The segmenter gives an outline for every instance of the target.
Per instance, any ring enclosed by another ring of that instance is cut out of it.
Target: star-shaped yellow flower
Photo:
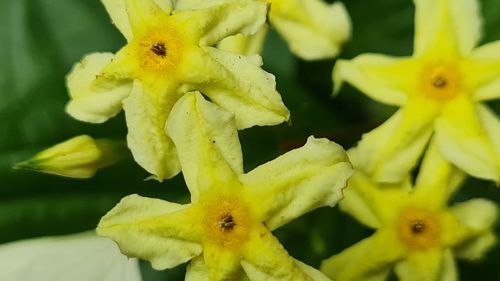
[[[364,54],[349,61],[339,61],[334,69],[333,76],[337,91],[344,80],[355,86],[372,98],[380,102],[402,107],[399,111],[380,127],[365,135],[358,146],[366,166],[366,171],[379,181],[390,182],[398,182],[414,167],[431,136],[436,139],[440,151],[448,160],[468,173],[477,177],[500,181],[500,120],[482,102],[500,97],[500,40],[475,49],[480,37],[480,21],[478,0],[415,0],[416,12],[415,50],[412,57],[395,58],[382,55]]]
[[[479,258],[497,241],[492,228],[497,218],[498,210],[494,202],[483,199],[473,199],[447,207],[447,202],[450,196],[458,187],[464,178],[464,174],[441,157],[436,147],[432,145],[424,160],[423,164],[413,189],[408,180],[401,184],[378,184],[358,169],[351,179],[340,207],[361,222],[376,230],[374,234],[349,248],[323,262],[321,268],[332,280],[343,281],[376,280],[385,280],[393,268],[401,281],[422,281],[457,280],[457,273],[455,267],[455,257],[474,260]],[[359,151],[353,150],[349,155],[355,168],[361,165]]]
[[[177,147],[184,177],[191,194],[191,203],[183,205],[157,199],[146,198],[135,195],[128,196],[102,218],[97,230],[100,235],[108,236],[117,242],[122,252],[129,256],[149,260],[155,269],[171,268],[192,259],[187,271],[186,280],[248,280],[302,280],[328,280],[319,272],[291,258],[271,232],[297,217],[318,207],[335,205],[342,196],[342,189],[353,171],[344,150],[338,145],[325,139],[310,138],[304,147],[291,151],[247,173],[243,173],[241,149],[232,115],[205,100],[199,93],[191,93],[184,96],[174,107],[168,121],[167,130]]]
[[[337,56],[340,52],[342,46],[351,36],[351,23],[350,18],[344,5],[340,2],[329,4],[322,0],[255,0],[257,1],[271,3],[271,8],[269,14],[269,22],[287,42],[292,52],[303,59],[312,60],[330,58]],[[260,53],[262,48],[267,31],[267,27],[263,27],[261,31],[252,36],[236,35],[223,40],[220,44],[219,48],[237,53],[251,55]],[[177,3],[178,7],[184,8],[206,6],[217,4],[224,2],[230,2],[235,0],[179,0]]]
[[[257,125],[274,125],[289,119],[289,113],[275,88],[275,77],[261,69],[262,62],[259,56],[248,57],[227,52],[211,47],[226,37],[239,33],[250,34],[257,32],[265,21],[268,8],[268,4],[247,0],[238,0],[211,7],[181,11],[173,10],[171,0],[102,0],[114,23],[127,39],[128,44],[115,55],[108,53],[95,53],[86,57],[74,67],[67,80],[71,100],[67,107],[68,113],[79,120],[96,123],[104,122],[124,109],[128,127],[128,144],[137,162],[160,180],[176,175],[180,168],[173,143],[163,130],[172,107],[183,94],[193,89],[199,90],[217,104],[235,115],[237,128],[242,129]]]

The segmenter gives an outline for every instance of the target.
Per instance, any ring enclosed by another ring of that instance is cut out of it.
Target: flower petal
[[[473,231],[473,237],[471,237],[457,248],[455,252],[459,257],[474,260],[480,259],[497,241],[492,229],[498,218],[498,208],[494,202],[484,199],[473,199],[462,203],[455,204],[451,209],[452,212],[460,222],[464,224]]]
[[[500,121],[489,109],[481,105],[475,105],[469,98],[460,96],[446,105],[441,116],[436,123],[436,139],[440,150],[444,157],[469,174],[481,178],[493,180],[498,183],[500,182]]]
[[[126,8],[125,0],[101,0],[112,20],[113,23],[129,42],[132,39],[133,35],[127,13]]]
[[[188,205],[182,205],[161,200],[143,197],[136,195],[131,195],[126,197],[102,218],[97,228],[97,233],[102,236],[110,237],[118,244],[122,252],[130,257],[138,257],[150,261],[155,269],[161,270],[174,267],[188,261],[202,252],[202,246],[196,241],[200,241],[203,234],[203,227],[194,223],[196,215],[192,213]]]
[[[207,268],[204,261],[204,257],[203,256],[199,256],[199,257],[194,258],[190,263],[187,268],[187,272],[185,277],[185,281],[209,281],[208,275]],[[233,281],[249,281],[248,277],[244,274],[235,279],[230,279]]]
[[[341,47],[351,36],[351,21],[344,5],[339,2],[332,4],[328,4],[324,1],[318,0],[294,0],[290,1],[276,1],[272,2],[270,14],[270,22],[285,39],[288,43],[292,51],[300,57],[307,60],[323,59],[335,57],[339,54]]]
[[[192,88],[199,90],[209,97],[212,101],[228,111],[235,114],[236,125],[239,130],[257,125],[275,125],[289,120],[289,113],[276,89],[275,77],[261,68],[262,62],[260,56],[247,57],[209,47],[205,47],[199,58],[190,58],[191,65],[185,73],[186,80],[192,84]]]
[[[415,33],[415,55],[419,56],[431,53],[442,56],[453,55],[468,55],[473,48],[477,45],[480,39],[482,23],[480,15],[479,0],[445,0],[441,1],[429,0],[414,0],[416,6]]]
[[[373,177],[376,181],[394,183],[403,180],[409,172],[416,164],[430,137],[433,130],[433,122],[438,113],[438,106],[434,103],[415,97],[405,106],[379,127],[370,132],[363,135],[362,139],[358,144],[358,154],[361,165],[358,167]]]
[[[38,238],[10,243],[0,246],[0,279],[12,281],[26,281],[47,280],[61,280],[84,281],[90,280],[121,281],[138,281],[142,280],[137,259],[129,259],[120,253],[116,245],[109,239],[96,236],[93,232],[84,233],[61,236]]]
[[[186,271],[185,281],[210,281],[208,278],[208,274],[204,261],[203,255],[200,255],[200,256],[193,258],[189,264],[188,265]]]
[[[345,60],[338,60],[333,71],[333,79],[335,86],[335,94],[339,91],[344,81],[346,81],[359,89],[364,93],[373,99],[391,105],[403,105],[407,102],[409,94],[413,93],[417,86],[418,77],[417,68],[417,62],[410,58],[395,58],[383,55],[369,54],[363,54],[349,61]]]
[[[166,86],[163,93],[153,93],[156,95],[144,91],[140,81],[135,81],[133,90],[130,96],[124,100],[123,104],[128,128],[127,143],[135,159],[142,167],[155,176],[157,180],[161,181],[166,178],[170,178],[176,175],[180,172],[180,166],[175,148],[172,141],[165,133],[164,126],[175,99],[165,99],[159,104],[156,99],[158,95],[170,95],[175,94],[173,86]]]
[[[163,15],[165,16],[169,15],[173,8],[173,4],[171,0],[114,0],[117,1],[121,1],[125,2],[125,5],[121,4],[120,6],[125,7],[131,29],[133,34],[139,34],[148,28],[148,24],[150,23],[152,18],[157,18]],[[123,16],[123,11],[120,15],[120,17]]]
[[[474,50],[467,62],[467,76],[463,79],[467,79],[472,86],[476,90],[474,94],[474,100],[481,101],[491,100],[500,98],[500,41],[496,41],[485,45]]]
[[[310,277],[310,280],[319,281],[331,281],[328,277],[318,270],[296,259],[294,259],[294,261],[297,267],[302,271],[309,277]]]
[[[306,213],[320,207],[327,206],[333,206],[343,197],[342,190],[346,185],[347,181],[352,174],[352,168],[345,152],[342,147],[326,139],[317,139],[309,137],[308,142],[301,148],[293,150],[275,159],[256,168],[240,177],[241,182],[249,188],[255,203],[259,205],[259,215],[268,227],[273,230]]]
[[[436,250],[420,251],[414,252],[408,256],[405,260],[396,265],[395,272],[400,280],[411,281],[419,281],[423,280],[436,281],[453,281],[457,280],[457,274],[454,260],[450,250],[434,249]]]
[[[432,141],[427,150],[419,171],[416,181],[415,193],[421,195],[428,206],[432,205],[439,208],[445,206],[452,195],[464,181],[466,177],[465,173],[458,169],[445,159],[443,157],[437,146],[435,141]]]
[[[197,201],[200,191],[209,188],[213,180],[222,180],[226,182],[243,173],[242,154],[237,133],[232,115],[213,104],[205,100],[199,92],[190,92],[179,100],[172,110],[165,129],[176,145],[185,180],[190,190],[193,202]]]
[[[306,273],[302,271],[295,261],[287,252],[276,238],[272,234],[269,230],[262,226],[261,229],[252,232],[246,247],[241,264],[249,279],[253,281],[270,281],[293,280],[308,280]]]
[[[252,35],[247,36],[239,34],[226,38],[219,42],[217,46],[218,49],[236,53],[248,56],[261,54],[264,44],[268,29],[268,25],[264,25],[258,32]]]
[[[249,35],[257,33],[266,21],[268,6],[266,3],[259,1],[233,0],[235,1],[217,1],[217,5],[211,1],[206,4],[187,6],[191,6],[191,10],[184,10],[178,13],[179,17],[182,13],[185,17],[190,19],[187,23],[188,29],[199,32],[197,37],[201,38],[199,42],[199,46],[213,46],[223,39],[230,36],[240,33],[244,35]]]
[[[159,6],[163,11],[164,13],[168,14],[171,12],[173,4],[171,0],[134,0],[127,2],[129,0],[101,0],[112,20],[114,24],[126,38],[129,42],[133,38],[133,34],[130,20],[128,16],[135,17],[139,16],[138,15],[136,7],[140,8],[144,6],[145,10],[140,9],[138,10],[147,16],[150,12],[148,11],[152,6],[155,11]],[[136,9],[135,11],[129,9]],[[132,8],[129,7],[131,4]]]
[[[106,66],[110,64],[113,58],[113,54],[109,53],[93,53],[83,58],[81,62],[75,65],[67,77],[67,86],[71,99],[65,110],[73,117],[84,122],[97,123],[102,123],[118,114],[122,108],[122,100],[128,96],[132,88],[132,84],[128,81],[110,79],[99,76]]]
[[[241,258],[238,253],[235,253],[233,249],[222,249],[221,247],[205,244],[203,251],[204,261],[209,280],[242,280],[245,278],[245,274],[240,264]]]
[[[378,231],[374,234],[337,254],[323,261],[319,269],[333,280],[344,281],[358,280],[377,281],[385,280],[394,263],[405,255],[405,249],[400,245],[392,242],[399,239],[393,232],[387,231]]]

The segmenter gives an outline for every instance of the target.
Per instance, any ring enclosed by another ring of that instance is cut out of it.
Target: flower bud
[[[90,178],[95,175],[98,169],[107,166],[111,165],[126,157],[129,153],[126,147],[125,141],[120,141],[105,139],[95,139],[87,135],[81,135],[55,145],[40,152],[30,159],[26,161],[19,163],[14,166],[15,169],[23,169],[72,178]]]

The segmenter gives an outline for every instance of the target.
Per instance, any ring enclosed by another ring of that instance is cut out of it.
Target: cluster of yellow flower
[[[289,120],[289,113],[276,89],[275,77],[262,69],[261,51],[269,24],[285,39],[293,53],[306,60],[334,58],[351,35],[350,19],[342,3],[329,4],[315,0],[101,0],[115,24],[127,40],[127,45],[116,53],[95,53],[87,56],[73,68],[66,80],[71,98],[66,109],[71,116],[85,122],[102,123],[124,110],[128,129],[127,144],[136,162],[160,182],[182,172],[191,196],[191,204],[181,204],[133,195],[128,196],[102,218],[97,228],[98,235],[112,237],[125,255],[150,261],[155,269],[163,270],[190,261],[185,280],[385,280],[393,269],[400,280],[457,280],[454,258],[478,259],[497,241],[492,229],[498,214],[496,203],[483,199],[474,199],[448,207],[448,201],[468,174],[500,183],[500,120],[482,102],[500,97],[500,41],[475,49],[480,37],[481,22],[477,0],[414,0],[416,7],[415,53],[412,57],[398,58],[369,54],[337,62],[332,75],[337,93],[345,80],[377,101],[402,106],[385,124],[364,135],[358,145],[347,152],[332,141],[310,137],[305,145],[245,173],[237,130],[258,126],[275,125]],[[373,235],[323,262],[319,271],[291,257],[271,232],[292,220],[319,207],[336,205],[340,201],[340,208],[376,231]],[[125,143],[79,136],[40,153],[17,167],[66,176],[85,178],[93,176],[98,168],[112,164],[124,156]],[[415,181],[412,173],[424,155]]]

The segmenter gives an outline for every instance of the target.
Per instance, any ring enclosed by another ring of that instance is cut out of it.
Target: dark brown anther
[[[220,227],[224,233],[225,231],[229,231],[233,229],[236,224],[232,216],[228,214],[221,218],[220,223],[219,221]]]
[[[423,232],[425,229],[425,224],[421,221],[414,221],[411,226],[411,230],[414,234],[418,234]]]
[[[157,43],[151,47],[151,51],[155,54],[161,57],[165,57],[167,54],[167,50],[164,44],[165,43]]]
[[[437,77],[433,82],[433,86],[437,88],[442,88],[446,87],[448,83],[446,79],[442,77]]]

